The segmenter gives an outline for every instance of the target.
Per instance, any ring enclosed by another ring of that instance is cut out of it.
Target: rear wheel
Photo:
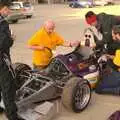
[[[77,77],[72,77],[74,78],[70,78],[70,79],[63,89],[62,100],[63,105],[69,109],[74,111],[75,112],[80,112],[84,110],[86,108],[90,101],[91,97],[91,89],[89,84],[87,80],[81,79]]]
[[[25,77],[29,74],[26,72],[31,70],[31,67],[29,65],[21,63],[16,63],[12,65],[14,66],[13,67],[15,71],[16,77],[15,81],[17,89],[19,89],[25,82],[27,78]]]

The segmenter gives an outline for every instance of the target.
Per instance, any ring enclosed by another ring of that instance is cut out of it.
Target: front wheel
[[[75,112],[80,112],[84,110],[88,105],[90,101],[91,97],[91,90],[90,85],[87,80],[76,77],[72,77],[74,78],[70,78],[70,79],[66,85],[65,86],[63,90],[62,98],[62,102],[64,106],[71,110]]]

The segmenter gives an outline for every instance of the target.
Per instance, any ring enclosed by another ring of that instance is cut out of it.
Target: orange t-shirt
[[[51,51],[57,47],[55,46],[62,45],[63,45],[64,41],[56,32],[54,32],[50,34],[47,33],[44,28],[41,28],[37,33],[36,31],[35,35],[33,35],[33,37],[28,41],[28,45],[35,45],[47,47],[43,50],[34,50],[33,53],[33,64],[37,65],[41,65],[45,66],[43,65],[48,65],[52,57],[52,53]],[[48,48],[50,49],[47,49]]]

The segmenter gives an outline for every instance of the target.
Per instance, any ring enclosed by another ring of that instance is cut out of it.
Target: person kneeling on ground
[[[78,45],[78,41],[72,42],[68,41],[64,41],[61,36],[60,36],[54,31],[55,29],[55,25],[54,21],[50,20],[46,21],[41,29],[32,36],[32,37],[28,42],[28,48],[32,49],[34,53],[33,54],[33,67],[38,70],[40,70],[46,67],[48,67],[46,66],[50,63],[52,56],[53,58],[53,52],[52,52],[56,47],[57,46],[62,45],[68,47],[76,46]]]
[[[116,50],[115,55],[107,55],[105,56],[109,59],[112,59],[114,66],[116,66],[117,69],[115,70],[114,68],[110,74],[106,75],[103,77],[102,76],[102,80],[100,80],[96,88],[95,92],[101,94],[107,94],[120,95],[120,48]],[[117,26],[114,26],[112,30],[112,34],[113,40],[114,40],[120,43],[120,25],[115,25]]]

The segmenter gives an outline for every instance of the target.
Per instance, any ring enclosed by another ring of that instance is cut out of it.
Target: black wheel
[[[74,8],[74,4],[70,4],[69,7]]]
[[[21,63],[16,63],[12,65],[14,66],[13,67],[15,71],[16,77],[15,81],[17,89],[19,89],[25,82],[27,78],[25,78],[27,77],[25,76],[30,75],[26,72],[31,70],[31,67],[29,65]]]
[[[75,112],[80,112],[84,110],[86,108],[90,101],[91,97],[91,90],[90,85],[87,80],[81,79],[77,77],[72,77],[74,78],[70,78],[70,79],[66,85],[65,86],[63,90],[62,98],[62,102],[64,106],[71,110]]]

